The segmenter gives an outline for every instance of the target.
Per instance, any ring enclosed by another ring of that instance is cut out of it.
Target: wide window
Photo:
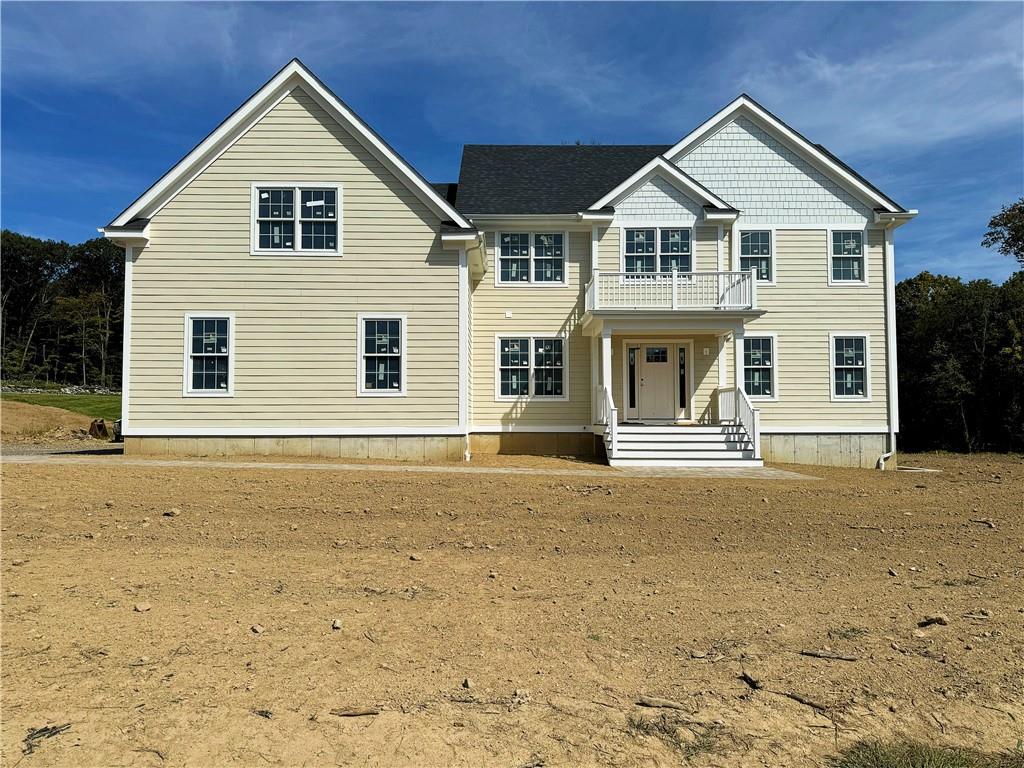
[[[832,283],[850,282],[865,283],[864,246],[864,231],[832,231],[831,236],[831,260],[830,271]]]
[[[184,395],[231,395],[233,390],[232,366],[233,342],[232,316],[227,315],[186,315],[186,365]]]
[[[361,316],[359,320],[360,324],[360,395],[405,395],[405,373],[404,358],[405,336],[405,319],[400,316]]]
[[[629,273],[646,273],[679,271],[688,272],[692,270],[692,245],[691,230],[687,228],[640,228],[624,230],[624,270]]]
[[[833,336],[832,341],[833,371],[833,397],[841,399],[864,399],[868,398],[867,347],[867,338],[863,336],[854,336]]]
[[[771,282],[772,276],[771,231],[765,231],[740,232],[740,269],[746,271],[757,269],[757,279],[762,281]]]
[[[775,371],[774,338],[767,337],[747,337],[743,339],[744,348],[743,352],[744,360],[744,386],[746,393],[751,397],[768,398],[775,398]]]
[[[540,398],[564,399],[566,395],[565,368],[565,351],[566,341],[561,337],[513,336],[497,338],[498,369],[497,394],[499,398],[512,398],[528,396]]]
[[[567,234],[563,232],[545,233],[520,232],[516,233],[503,232],[498,234],[498,261],[497,280],[498,284],[536,283],[564,285],[566,281],[565,253]]]
[[[254,204],[254,252],[302,252],[334,254],[340,252],[340,225],[339,206],[340,186],[301,186],[262,184],[253,186]]]

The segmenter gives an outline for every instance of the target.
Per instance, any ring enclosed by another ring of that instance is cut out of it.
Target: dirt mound
[[[3,441],[63,442],[90,439],[88,433],[91,419],[87,416],[63,409],[19,402],[4,399],[0,405],[0,433]]]

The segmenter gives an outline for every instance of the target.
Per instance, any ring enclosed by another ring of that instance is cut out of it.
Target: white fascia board
[[[904,212],[895,212],[895,213],[876,211],[874,213],[874,223],[894,229],[910,221],[917,216],[919,212],[915,208]]]
[[[441,234],[441,239],[442,243],[446,243],[458,244],[460,247],[465,244],[478,242],[481,236],[480,232],[475,230],[470,232],[448,233]]]
[[[689,177],[679,168],[666,160],[662,155],[654,158],[610,192],[590,206],[590,211],[596,211],[608,206],[613,205],[655,174],[661,175],[694,199],[721,209],[733,209],[730,205],[711,193]]]
[[[97,231],[102,234],[104,238],[112,240],[115,244],[123,246],[136,248],[141,247],[145,247],[149,241],[149,223],[142,230],[111,226],[100,228]]]
[[[152,212],[182,189],[200,171],[216,159],[281,99],[296,87],[301,86],[334,118],[347,129],[439,216],[451,220],[461,227],[470,228],[470,224],[417,173],[344,104],[335,96],[298,60],[292,60],[151,187],[112,222],[112,228],[123,225],[132,219]]]
[[[610,222],[614,220],[615,212],[604,212],[582,211],[577,213],[578,218],[582,221],[589,222]]]
[[[720,222],[729,223],[737,219],[739,214],[738,212],[726,211],[710,211],[706,209],[704,211],[704,220],[708,222]]]
[[[673,162],[742,113],[754,118],[771,129],[780,137],[824,170],[869,201],[891,212],[901,212],[891,202],[872,189],[787,125],[745,95],[741,95],[678,142],[664,156]]]

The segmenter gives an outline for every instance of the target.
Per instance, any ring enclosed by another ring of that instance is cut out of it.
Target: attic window
[[[340,254],[340,208],[341,186],[334,184],[330,185],[276,184],[253,184],[253,253],[302,252],[320,254]]]

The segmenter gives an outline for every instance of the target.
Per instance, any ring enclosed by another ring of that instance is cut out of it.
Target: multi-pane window
[[[625,230],[624,245],[624,270],[629,273],[641,273],[670,272],[674,269],[683,272],[689,272],[692,268],[692,253],[691,232],[689,228],[642,228]]]
[[[744,347],[744,387],[747,394],[752,397],[774,397],[774,354],[772,337],[748,337],[743,339]]]
[[[402,357],[403,353],[403,319],[394,317],[380,317],[378,318],[362,318],[362,348],[361,353],[362,367],[362,393],[367,394],[403,394],[404,390]]]
[[[193,317],[189,316],[187,320],[189,332],[189,360],[187,373],[188,392],[197,394],[212,393],[230,394],[230,317]]]
[[[832,231],[831,236],[831,281],[836,282],[864,282],[864,231]]]
[[[255,245],[259,251],[292,251],[339,252],[339,188],[335,186],[327,187],[292,187],[260,186],[254,188],[256,203]]]
[[[565,280],[565,258],[566,234],[561,232],[553,233],[504,232],[498,234],[498,284],[528,283],[548,283],[563,284]]]
[[[502,337],[497,340],[498,360],[498,395],[503,398],[528,396],[558,398],[564,398],[566,393],[565,382],[565,340],[560,337]]]
[[[841,398],[867,398],[867,363],[866,338],[862,336],[837,336],[832,339],[834,396]]]
[[[258,192],[258,232],[260,249],[294,249],[294,189],[260,188]]]
[[[771,231],[740,232],[740,269],[746,271],[757,269],[757,280],[772,281]]]

